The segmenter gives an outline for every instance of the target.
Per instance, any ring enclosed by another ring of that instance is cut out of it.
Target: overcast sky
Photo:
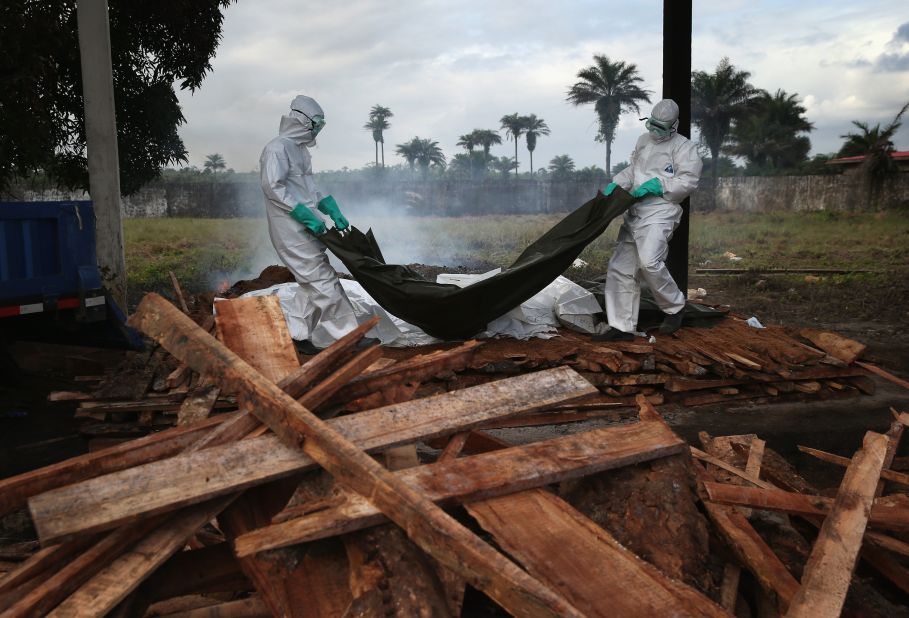
[[[553,134],[540,138],[533,159],[538,169],[556,155],[569,153],[580,167],[605,164],[605,145],[594,142],[597,126],[592,106],[573,107],[564,98],[578,71],[591,64],[594,53],[636,64],[655,104],[661,91],[662,1],[462,1],[353,0],[315,4],[291,0],[241,0],[226,10],[223,37],[210,73],[196,93],[178,92],[187,121],[180,131],[188,150],[190,164],[201,166],[207,153],[219,152],[236,171],[255,170],[263,145],[276,134],[280,117],[296,94],[312,95],[325,108],[327,124],[314,155],[315,171],[363,166],[374,159],[372,135],[363,129],[371,105],[382,104],[395,113],[386,136],[386,164],[400,163],[393,146],[416,136],[437,140],[448,158],[457,152],[458,136],[477,128],[499,128],[499,119],[507,113],[536,114],[547,122]],[[909,98],[909,5],[904,0],[874,1],[694,0],[693,69],[710,71],[724,55],[737,67],[751,72],[754,86],[798,94],[815,129],[811,134],[812,153],[837,151],[852,120],[887,123]],[[626,159],[642,127],[636,115],[624,114],[613,149],[613,163]],[[902,128],[896,139],[897,148],[909,150],[909,128]],[[505,140],[492,154],[513,156],[514,144]],[[522,138],[519,151],[522,172],[527,170],[527,154]]]

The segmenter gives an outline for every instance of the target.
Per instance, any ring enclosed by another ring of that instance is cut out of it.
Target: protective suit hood
[[[646,126],[653,141],[658,143],[666,141],[677,131],[679,122],[679,108],[676,102],[671,99],[663,99],[655,105],[649,118],[647,119]]]
[[[318,117],[324,119],[324,113],[320,105],[310,97],[299,95],[293,99],[290,106],[291,110],[289,114],[282,116],[279,128],[279,134],[283,137],[290,139],[300,146],[312,146],[322,125],[314,126],[312,119]]]

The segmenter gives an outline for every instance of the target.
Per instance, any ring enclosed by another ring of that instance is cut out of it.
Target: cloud
[[[909,21],[900,25],[888,43],[887,48],[893,51],[880,54],[874,63],[874,67],[876,71],[885,72],[896,72],[909,71]]]
[[[223,38],[210,74],[196,93],[178,93],[187,121],[180,131],[194,164],[200,165],[207,154],[219,151],[238,172],[255,168],[263,145],[276,134],[279,119],[296,93],[313,95],[325,108],[328,122],[313,160],[317,170],[359,167],[374,160],[374,143],[363,128],[369,108],[378,103],[390,107],[395,115],[386,134],[386,163],[399,163],[393,147],[417,135],[438,140],[449,160],[457,151],[458,136],[475,128],[498,128],[501,116],[509,113],[536,114],[547,122],[553,133],[541,139],[534,154],[535,167],[544,167],[553,156],[569,153],[580,167],[605,164],[605,145],[593,141],[598,128],[592,106],[574,107],[565,101],[566,90],[597,53],[636,64],[656,102],[662,89],[662,1],[646,0],[629,9],[628,2],[581,0],[565,3],[537,0],[514,2],[416,0],[355,0],[306,11],[295,0],[258,0],[232,4],[226,11]],[[816,152],[837,150],[851,120],[884,121],[892,117],[909,87],[909,73],[875,70],[873,53],[897,55],[889,62],[899,64],[909,35],[909,23],[894,31],[887,0],[870,0],[862,5],[833,1],[820,6],[776,0],[705,0],[694,4],[693,68],[712,70],[723,56],[729,56],[736,66],[752,72],[752,83],[773,92],[779,87],[811,100],[807,117],[818,128],[810,135]],[[613,161],[626,160],[642,127],[636,115],[623,115],[613,147]],[[513,156],[514,144],[506,140],[492,154]],[[518,147],[522,170],[526,170],[528,159],[523,140]]]

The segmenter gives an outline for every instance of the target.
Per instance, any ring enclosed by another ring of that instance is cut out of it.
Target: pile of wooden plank
[[[909,527],[909,475],[889,470],[909,420],[909,415],[892,410],[894,420],[886,434],[867,431],[862,446],[850,460],[804,446],[799,449],[847,469],[834,498],[823,496],[753,434],[713,438],[703,433],[700,438],[707,452],[692,448],[693,455],[708,465],[696,467],[704,506],[708,515],[736,558],[725,566],[720,602],[729,609],[735,609],[741,568],[749,570],[761,588],[761,601],[771,613],[789,616],[906,615],[909,596],[909,544],[904,540]],[[883,589],[893,597],[889,600],[869,587],[865,580],[852,577],[859,559],[890,584]],[[749,519],[762,514],[762,533],[758,533]],[[884,496],[888,480],[893,493]],[[851,603],[845,607],[848,592]]]
[[[589,398],[583,405],[563,405],[489,426],[549,424],[634,413],[636,395],[644,394],[653,405],[670,404],[692,407],[747,400],[756,403],[848,397],[874,393],[875,385],[869,373],[882,373],[880,368],[858,360],[865,346],[832,333],[803,329],[797,332],[773,326],[762,329],[751,328],[741,316],[730,315],[709,328],[684,328],[671,337],[657,337],[655,341],[594,343],[587,337],[565,330],[554,339],[522,341],[506,338],[487,340],[481,347],[475,342],[398,349],[387,348],[373,358],[374,364],[348,387],[318,403],[316,411],[333,415],[372,408],[410,397],[419,398],[486,383],[509,376],[563,366],[571,367],[599,389],[601,397]],[[76,417],[82,420],[81,431],[94,450],[171,426],[188,423],[213,413],[237,410],[237,400],[159,347],[131,359],[88,392],[52,392],[52,401],[76,401]],[[214,320],[209,316],[199,319],[201,328],[214,332]]]
[[[732,327],[682,345],[686,335],[649,346],[596,346],[580,340],[553,341],[522,353],[489,353],[498,342],[466,344],[395,358],[376,347],[357,348],[370,322],[301,365],[275,297],[260,297],[219,302],[213,324],[199,324],[157,295],[148,295],[131,321],[160,347],[139,363],[147,391],[169,354],[191,381],[176,410],[178,425],[0,482],[0,516],[27,507],[41,545],[21,547],[0,581],[0,616],[459,616],[498,608],[517,616],[729,616],[735,606],[741,567],[753,576],[776,609],[799,615],[836,615],[840,587],[848,587],[863,534],[887,578],[905,583],[903,567],[890,554],[906,546],[900,539],[864,527],[902,530],[909,507],[890,496],[872,503],[881,471],[894,455],[905,414],[886,437],[869,434],[864,450],[853,458],[837,500],[825,501],[784,475],[761,479],[763,444],[755,438],[704,439],[706,452],[691,448],[666,425],[649,400],[652,383],[620,384],[589,379],[593,376],[673,375],[686,380],[716,380],[709,374],[723,366],[728,381],[767,374],[766,384],[822,379],[849,382],[855,375],[818,378],[818,370],[854,370],[801,343],[770,335],[759,348]],[[511,445],[483,430],[537,417],[585,412],[585,407],[633,397],[638,419],[523,445]],[[822,526],[801,587],[738,506],[794,513]],[[728,562],[721,586],[706,573],[709,560]],[[724,541],[728,558],[713,550],[712,535]],[[845,553],[824,539],[848,538]],[[697,499],[713,524],[708,528]],[[627,386],[640,390],[606,393]]]

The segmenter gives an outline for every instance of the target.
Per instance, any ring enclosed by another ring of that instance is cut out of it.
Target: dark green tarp
[[[464,288],[425,280],[416,272],[406,266],[386,264],[371,230],[365,233],[353,228],[343,236],[335,228],[320,237],[349,270],[351,274],[385,310],[438,338],[447,340],[468,338],[486,329],[487,323],[508,312],[539,292],[570,267],[585,247],[603,233],[613,219],[624,213],[634,201],[626,191],[618,188],[608,198],[598,192],[596,197],[568,215],[525,250],[512,265],[499,274]]]

